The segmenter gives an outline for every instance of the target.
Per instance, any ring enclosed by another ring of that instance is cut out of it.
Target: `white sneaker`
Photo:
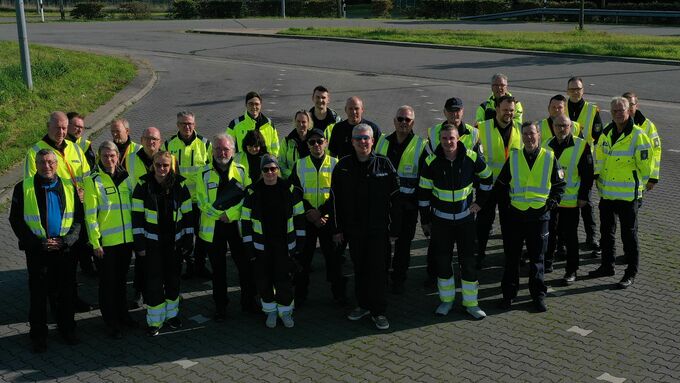
[[[356,321],[359,320],[369,314],[370,314],[370,310],[364,309],[360,307],[356,307],[348,314],[347,318],[352,321]]]
[[[486,313],[478,306],[473,306],[475,307],[467,307],[466,310],[469,314],[477,320],[481,320],[485,318],[486,317]]]
[[[294,327],[294,321],[292,317],[292,312],[286,312],[281,314],[280,318],[286,328],[290,328]]]
[[[386,317],[387,316],[381,315],[377,315],[379,316],[372,316],[372,319],[377,329],[382,330],[386,330],[390,328],[389,322]]]
[[[277,323],[277,312],[271,312],[266,314],[266,321],[265,323],[268,328],[275,328]]]
[[[453,306],[453,302],[442,302],[437,308],[435,311],[435,314],[441,316],[446,316],[452,308]]]

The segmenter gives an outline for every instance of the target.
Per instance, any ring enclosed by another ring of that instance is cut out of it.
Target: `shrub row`
[[[87,19],[85,20],[100,19],[106,17],[106,13],[104,9],[107,4],[102,2],[94,1],[82,2],[76,4],[70,13],[71,17],[78,19]],[[149,3],[138,1],[119,3],[117,9],[110,10],[110,13],[114,13],[121,14],[123,18],[132,19],[147,19],[151,17],[151,7]]]
[[[171,7],[170,16],[177,19],[206,18],[234,18],[250,16],[279,16],[281,12],[281,2],[274,0],[253,0],[249,1],[231,0],[174,0]],[[337,0],[286,0],[286,15],[292,17],[337,17]]]

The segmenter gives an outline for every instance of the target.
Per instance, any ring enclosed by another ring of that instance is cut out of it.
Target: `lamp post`
[[[23,0],[16,0],[16,17],[17,21],[18,35],[21,59],[22,71],[24,82],[28,89],[32,91],[33,87],[32,76],[31,71],[30,56],[26,31],[25,13]]]

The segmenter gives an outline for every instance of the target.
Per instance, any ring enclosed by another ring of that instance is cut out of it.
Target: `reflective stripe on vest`
[[[408,195],[414,195],[418,182],[419,160],[425,147],[425,140],[417,135],[414,135],[405,149],[402,154],[397,168],[397,172],[400,178],[400,193]],[[384,134],[378,140],[376,147],[376,153],[386,156],[389,149],[389,142]]]
[[[507,159],[506,154],[506,149],[499,131],[495,127],[494,120],[487,120],[482,123],[482,126],[479,132],[487,164],[491,169],[494,182],[495,181]],[[507,150],[508,155],[514,149],[521,149],[523,145],[520,140],[520,133],[515,123],[508,129],[512,129]]]
[[[34,177],[24,178],[23,184],[24,206],[23,210],[24,220],[32,233],[41,239],[47,239],[46,230],[42,225],[38,202],[34,185]],[[60,236],[65,236],[68,232],[73,224],[75,208],[74,189],[70,183],[61,181],[65,197],[61,225]]]
[[[338,161],[337,159],[326,154],[318,172],[312,160],[310,155],[297,161],[296,166],[296,173],[302,185],[303,191],[303,198],[311,204],[316,209],[325,202],[330,196],[331,176],[334,168]]]
[[[574,137],[574,145],[569,147],[565,148],[558,159],[558,161],[565,174],[565,183],[566,181],[565,191],[559,206],[562,207],[577,207],[578,191],[580,186],[581,180],[578,168],[578,163],[585,149],[585,140],[578,137]],[[549,141],[546,145],[550,143]]]

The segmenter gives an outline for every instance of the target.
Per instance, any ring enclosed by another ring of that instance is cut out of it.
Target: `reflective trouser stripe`
[[[453,277],[446,279],[438,278],[438,288],[440,300],[445,303],[449,302],[453,302],[455,298],[455,282]]]
[[[174,300],[165,299],[166,309],[165,314],[166,320],[169,319],[176,317],[178,315],[179,307],[179,297]]]
[[[277,306],[276,302],[272,302],[268,303],[261,300],[262,307],[262,311],[266,313],[278,312],[277,311]]]
[[[473,282],[462,280],[462,299],[463,299],[462,303],[464,307],[474,307],[478,306],[478,300],[477,302],[478,292],[478,282],[476,281]]]
[[[285,313],[292,312],[294,307],[294,301],[290,303],[292,304],[286,306],[277,304],[277,309],[279,317],[280,316]]]
[[[161,327],[164,322],[166,318],[166,302],[164,302],[159,305],[155,306],[147,306],[147,312],[146,319],[148,326]]]

